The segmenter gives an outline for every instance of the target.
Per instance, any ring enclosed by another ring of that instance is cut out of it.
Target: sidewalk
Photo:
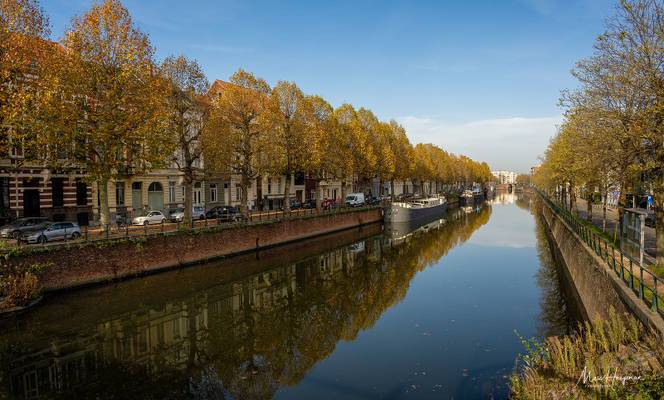
[[[645,227],[645,252],[648,257],[652,258],[652,260],[647,260],[653,263],[656,256],[656,240],[655,229],[650,227]],[[618,218],[618,213],[617,208],[607,207],[607,216],[606,231],[609,235],[613,236]],[[593,204],[593,216],[592,220],[593,224],[601,229],[602,227],[602,205]],[[577,206],[579,217],[585,220],[587,213],[586,214],[587,205],[585,199],[577,199]]]

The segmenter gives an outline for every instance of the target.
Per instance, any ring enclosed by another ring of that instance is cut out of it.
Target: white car
[[[160,211],[150,211],[144,216],[135,217],[132,221],[132,225],[140,225],[159,224],[166,221],[165,215]]]

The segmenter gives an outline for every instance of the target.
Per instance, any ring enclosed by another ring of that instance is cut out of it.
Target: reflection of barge
[[[478,186],[472,190],[464,190],[459,197],[459,202],[460,206],[472,206],[474,203],[484,201],[484,195],[482,191]]]
[[[447,202],[444,196],[440,196],[406,201],[393,202],[385,208],[385,222],[407,222],[413,220],[427,219],[428,218],[442,217],[443,212],[447,209]]]

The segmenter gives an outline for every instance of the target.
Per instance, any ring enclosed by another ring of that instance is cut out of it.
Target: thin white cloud
[[[530,167],[538,163],[538,156],[543,153],[561,121],[561,116],[534,118],[516,117],[474,121],[462,123],[453,123],[437,118],[407,116],[398,119],[405,127],[409,137],[413,143],[433,143],[450,152],[467,155],[476,160],[486,161],[494,169],[506,169],[521,172],[528,172]]]

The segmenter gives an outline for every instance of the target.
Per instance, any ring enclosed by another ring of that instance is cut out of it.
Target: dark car
[[[315,209],[316,207],[316,200],[310,199],[308,200],[307,200],[303,203],[302,204],[302,208],[305,209]]]
[[[216,219],[222,221],[235,221],[240,219],[241,215],[237,207],[231,206],[217,206],[212,208],[205,213],[205,217],[211,219]]]
[[[649,227],[655,228],[656,222],[656,216],[654,211],[650,210],[647,213],[645,220],[645,225]]]
[[[12,238],[16,239],[20,238],[23,233],[27,231],[32,231],[41,229],[45,227],[48,223],[48,219],[43,217],[27,217],[23,218],[20,218],[0,228],[0,236],[7,238]]]
[[[377,205],[381,203],[381,199],[376,197],[370,196],[368,196],[365,200],[365,204],[368,205]]]
[[[290,210],[297,210],[303,208],[303,205],[296,199],[290,199]],[[284,206],[280,209],[283,211],[284,210]]]

